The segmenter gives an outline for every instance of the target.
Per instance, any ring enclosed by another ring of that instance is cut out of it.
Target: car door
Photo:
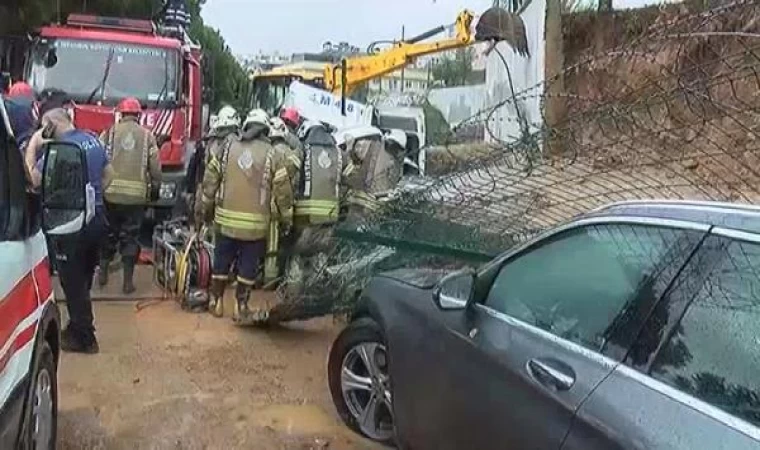
[[[590,450],[614,448],[649,449],[760,449],[760,360],[758,321],[760,314],[760,239],[757,235],[725,230],[714,230],[653,312],[627,358],[593,394],[580,410],[565,448]]]
[[[612,371],[633,339],[645,313],[651,308],[703,237],[707,227],[692,230],[652,224],[650,220],[627,219],[620,223],[609,223],[610,219],[588,219],[572,225],[486,268],[476,283],[474,303],[463,314],[463,320],[448,320],[449,332],[445,335],[448,361],[440,365],[435,375],[439,383],[452,386],[446,394],[447,417],[462,424],[449,434],[450,427],[442,428],[437,448],[496,448],[544,449],[559,448],[566,437],[576,410],[583,401]]]
[[[45,308],[43,304],[51,304],[52,290],[45,242],[33,200],[26,192],[27,182],[21,154],[12,137],[0,96],[0,275],[0,366],[0,448],[15,448],[18,437],[23,411],[33,366],[37,331]]]

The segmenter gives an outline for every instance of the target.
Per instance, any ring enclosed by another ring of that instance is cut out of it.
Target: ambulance
[[[22,155],[15,142],[2,95],[0,95],[0,449],[55,449],[57,414],[57,373],[60,349],[61,319],[53,295],[50,267],[43,230],[51,236],[78,233],[86,223],[92,201],[88,193],[85,156],[82,150],[70,144],[52,143],[46,146],[46,161],[43,171],[43,185],[41,194],[32,193],[28,186]]]

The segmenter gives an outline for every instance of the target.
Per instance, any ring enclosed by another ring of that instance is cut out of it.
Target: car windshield
[[[385,115],[381,113],[378,120],[379,127],[385,129],[397,129],[409,132],[417,132],[417,119],[412,118],[397,116]]]
[[[150,46],[85,40],[57,39],[37,46],[31,59],[29,78],[30,83],[37,92],[52,89],[65,91],[73,100],[85,102],[92,97],[93,101],[100,101],[104,104],[114,105],[125,97],[135,97],[145,104],[154,103],[171,102],[177,100],[178,54],[175,50]]]

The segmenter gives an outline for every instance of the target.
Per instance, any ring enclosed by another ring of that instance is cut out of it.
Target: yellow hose
[[[204,225],[188,239],[182,252],[178,257],[177,266],[177,286],[176,291],[180,297],[180,298],[186,294],[185,289],[186,280],[188,275],[188,258],[194,244],[206,234],[206,226]]]

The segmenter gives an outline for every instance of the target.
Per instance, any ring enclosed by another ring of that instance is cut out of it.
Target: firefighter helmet
[[[289,108],[284,108],[281,112],[280,117],[286,124],[293,128],[298,128],[301,122],[301,118],[300,114],[297,109],[292,107],[287,107]]]
[[[117,105],[117,111],[122,114],[140,114],[142,110],[140,103],[138,99],[130,97],[124,99]]]
[[[213,128],[219,130],[217,129],[230,128],[236,128],[240,126],[240,118],[236,110],[232,106],[226,105],[220,109],[215,123]]]
[[[249,112],[244,122],[243,127],[245,128],[251,125],[256,124],[263,125],[269,128],[269,117],[267,113],[263,110],[259,109],[254,109]]]
[[[308,134],[311,129],[322,126],[321,122],[310,120],[305,120],[301,125],[298,131],[298,135],[299,139],[304,140]]]
[[[34,97],[34,91],[30,85],[22,81],[18,81],[13,84],[10,88],[8,94],[9,97]]]
[[[269,136],[273,138],[285,138],[289,132],[286,123],[282,119],[278,117],[270,118],[270,129]]]
[[[405,132],[401,130],[396,129],[392,129],[386,136],[386,140],[399,146],[400,148],[405,149],[407,145],[407,137]]]

